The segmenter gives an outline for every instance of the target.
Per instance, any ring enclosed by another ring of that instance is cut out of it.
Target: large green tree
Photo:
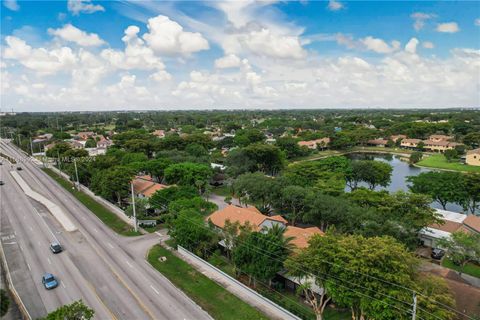
[[[375,187],[380,186],[387,187],[391,180],[391,176],[393,169],[389,164],[384,162],[371,160],[354,160],[351,165],[351,169],[346,176],[347,182],[351,189],[356,189],[359,182],[366,182],[372,191]]]
[[[101,171],[96,171],[92,178],[92,182],[91,187],[94,192],[111,201],[116,201],[121,207],[122,199],[127,198],[130,192],[130,184],[135,174],[133,170],[127,167],[121,166],[117,166]]]
[[[450,238],[443,238],[437,241],[437,245],[442,248],[446,249],[447,253],[447,257],[451,259],[455,264],[460,266],[462,271],[465,265],[469,262],[476,262],[480,261],[480,234],[461,231],[458,231],[451,234]]]
[[[191,186],[196,186],[201,193],[204,190],[205,186],[209,181],[213,174],[213,170],[209,165],[189,162],[173,164],[167,167],[164,172],[166,181],[170,184],[175,184]]]
[[[181,211],[175,219],[170,223],[169,234],[176,242],[176,243],[200,256],[204,258],[208,257],[210,252],[218,242],[218,237],[216,233],[205,221],[203,215],[194,209],[186,209]]]
[[[235,264],[241,271],[249,275],[249,279],[253,281],[253,285],[255,288],[257,279],[268,282],[280,271],[283,269],[283,264],[288,255],[291,248],[290,241],[293,239],[284,237],[284,226],[275,225],[261,232],[251,232],[233,248],[232,257]]]
[[[429,172],[424,172],[416,176],[412,176],[408,177],[408,181],[412,184],[409,187],[412,192],[425,194],[430,196],[441,205],[445,211],[447,203],[453,203],[461,201],[463,186],[463,178],[461,173],[445,171],[438,172],[434,171]]]
[[[66,305],[62,306],[51,312],[44,318],[40,320],[89,320],[93,318],[95,311],[84,304],[82,300],[78,300]]]
[[[348,307],[352,312],[352,319],[408,319],[412,294],[406,290],[402,290],[400,286],[411,287],[415,284],[413,279],[416,273],[417,261],[403,246],[390,237],[375,237],[367,238],[358,235],[344,236],[328,233],[324,236],[315,236],[310,239],[308,248],[304,249],[297,255],[292,257],[287,261],[286,265],[291,274],[302,279],[313,279],[317,285],[324,288],[325,294],[338,305]],[[322,319],[322,315],[327,299],[323,298],[323,303],[314,308],[318,319]],[[406,302],[407,307],[399,301]]]

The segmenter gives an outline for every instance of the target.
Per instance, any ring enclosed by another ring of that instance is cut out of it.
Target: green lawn
[[[269,318],[255,308],[244,302],[228,291],[196,270],[191,266],[173,254],[162,246],[156,245],[148,252],[148,260],[151,265],[169,279],[172,283],[183,291],[193,300],[211,315],[215,319],[220,320],[235,319],[256,320],[267,319]],[[163,256],[168,259],[164,262],[158,260]]]
[[[480,278],[480,266],[472,263],[468,263],[464,268],[463,273],[468,274],[475,277]],[[460,271],[460,266],[455,265],[450,259],[444,258],[442,262],[442,266],[458,271]]]
[[[67,190],[71,193],[83,204],[99,218],[99,219],[113,230],[118,233],[125,236],[135,236],[142,234],[134,231],[132,226],[131,226],[122,220],[115,214],[86,194],[82,192],[72,188],[72,183],[71,183],[60,176],[50,169],[44,167],[43,170],[58,183]]]
[[[467,172],[480,172],[480,166],[473,166],[462,164],[456,161],[452,162],[448,162],[444,155],[440,154],[437,154],[426,157],[416,164],[420,166],[442,169]]]

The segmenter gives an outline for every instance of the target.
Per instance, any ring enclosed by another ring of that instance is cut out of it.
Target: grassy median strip
[[[134,231],[132,226],[131,226],[118,217],[115,213],[112,212],[85,193],[72,188],[74,186],[68,181],[60,176],[52,170],[47,168],[42,168],[43,172],[44,171],[58,183],[72,194],[84,205],[91,211],[105,224],[113,230],[118,233],[125,236],[134,236],[142,234]]]
[[[433,156],[424,157],[421,161],[417,163],[420,166],[432,168],[444,169],[449,170],[467,172],[476,172],[480,173],[480,166],[473,166],[460,163],[456,160],[453,162],[448,162],[444,155],[440,154],[432,155]]]
[[[225,319],[243,319],[247,320],[252,319],[267,319],[269,318],[256,309],[229,292],[224,288],[202,274],[185,262],[160,245],[156,245],[148,252],[148,259],[149,263],[166,277],[206,311],[215,319],[220,320]],[[168,259],[164,262],[158,261],[160,257],[165,257]]]

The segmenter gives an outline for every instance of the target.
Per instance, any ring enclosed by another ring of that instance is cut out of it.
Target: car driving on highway
[[[55,277],[51,274],[49,273],[45,273],[42,277],[42,282],[46,289],[48,290],[56,288],[58,286],[58,282]]]
[[[2,180],[0,180],[0,185],[4,185],[4,181]]]
[[[62,252],[63,250],[62,246],[57,242],[54,242],[50,244],[50,250],[55,254]]]

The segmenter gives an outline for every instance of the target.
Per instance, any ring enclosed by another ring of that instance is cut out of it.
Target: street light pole
[[[135,200],[135,196],[134,192],[133,181],[131,184],[132,202],[133,209],[134,223],[134,229],[136,233],[137,231],[137,220],[136,215]]]
[[[80,185],[79,180],[77,167],[76,160],[74,157],[74,166],[76,175],[77,185],[77,190],[81,191],[80,190]]]

